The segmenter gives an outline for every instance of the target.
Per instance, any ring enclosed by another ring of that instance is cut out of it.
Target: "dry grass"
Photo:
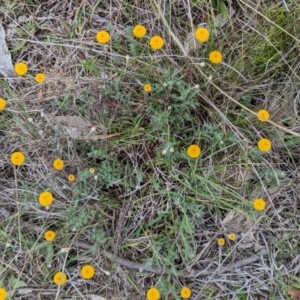
[[[189,286],[193,292],[192,299],[270,299],[287,299],[286,289],[299,285],[299,151],[300,137],[298,109],[300,85],[299,20],[300,6],[296,1],[280,4],[276,1],[226,1],[228,16],[220,27],[216,23],[225,12],[220,8],[222,1],[148,1],[28,1],[11,1],[0,8],[0,12],[13,62],[24,61],[29,65],[29,76],[14,78],[11,87],[4,78],[0,78],[0,96],[7,99],[7,110],[0,112],[0,137],[2,153],[0,163],[0,285],[9,292],[9,299],[103,299],[144,299],[148,288],[155,286],[161,291],[162,299],[180,299],[179,292],[182,286]],[[201,44],[193,40],[193,32],[200,24],[210,29],[211,37],[207,43]],[[36,199],[43,190],[51,190],[55,199],[49,210],[42,208]],[[156,34],[162,35],[166,46],[158,52],[150,51],[147,39]],[[271,138],[273,145],[271,153],[263,154],[257,150],[256,143],[262,137]],[[86,282],[80,276],[80,267],[91,263],[96,269],[96,277]],[[186,147],[193,143],[199,144],[203,151],[199,160],[191,160],[186,155]],[[131,28],[140,22],[148,28],[147,38],[139,40],[132,37]],[[12,166],[8,158],[16,150],[26,154],[26,163],[18,168]],[[95,34],[103,28],[111,33],[112,41],[104,46],[95,43]],[[59,288],[51,281],[56,271],[65,271],[68,277],[67,284]],[[220,50],[224,58],[221,65],[211,65],[206,57],[214,49]],[[253,211],[252,200],[261,196],[267,201],[267,209],[262,212]],[[271,122],[259,123],[255,114],[262,108],[269,109]],[[233,242],[226,239],[225,247],[218,247],[216,240],[232,232],[236,234],[237,240]],[[57,238],[51,244],[45,241],[43,235],[46,229],[56,230]],[[56,172],[51,165],[57,156],[65,161],[65,169]],[[48,78],[44,84],[36,84],[33,76],[38,72],[44,72]],[[153,92],[147,96],[142,89],[144,82],[153,85]],[[68,182],[68,174],[76,174],[76,181]],[[95,168],[95,174],[88,172],[91,167]],[[69,252],[60,251],[68,246]]]

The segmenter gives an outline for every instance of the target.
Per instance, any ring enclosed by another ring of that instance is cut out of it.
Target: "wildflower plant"
[[[220,289],[224,297],[233,295],[237,298],[255,298],[261,295],[261,286],[251,281],[245,288],[244,279],[231,266],[257,259],[246,267],[249,278],[264,278],[264,296],[275,299],[288,286],[295,267],[289,258],[297,257],[297,247],[290,240],[298,241],[296,229],[300,221],[293,209],[297,198],[297,173],[299,140],[298,95],[299,85],[298,20],[300,9],[293,1],[260,3],[258,7],[246,6],[237,1],[232,5],[226,0],[178,2],[160,6],[160,2],[135,1],[133,5],[124,1],[103,1],[81,2],[73,13],[61,0],[51,7],[51,14],[56,18],[45,18],[44,9],[21,1],[19,6],[3,5],[7,16],[12,16],[19,25],[11,30],[8,19],[3,23],[9,50],[16,65],[5,75],[1,74],[0,129],[3,155],[0,163],[2,186],[0,215],[4,216],[0,232],[1,264],[14,267],[1,270],[0,286],[7,289],[6,298],[18,296],[19,284],[30,285],[39,280],[44,289],[55,290],[56,297],[66,297],[66,288],[54,286],[67,284],[67,274],[71,274],[73,285],[77,273],[80,283],[73,292],[87,296],[90,285],[105,298],[121,297],[131,299],[210,299],[219,295]],[[285,264],[285,272],[276,271],[277,278],[264,276],[269,261],[263,258],[266,252],[273,258],[275,264]],[[96,281],[96,272],[116,263],[126,276],[109,276],[108,272]],[[35,254],[24,259],[12,260],[20,247],[21,254],[30,248]],[[255,221],[254,237],[245,250],[246,235]],[[209,275],[198,277],[189,276],[203,269],[203,261],[211,262],[205,270]],[[24,158],[10,160],[14,149],[23,149]],[[64,234],[57,237],[46,228],[51,225]],[[257,254],[256,240],[263,244],[264,248]],[[70,121],[75,116],[84,120],[74,124]],[[234,232],[236,219],[242,223]],[[200,283],[210,279],[209,288]],[[224,219],[234,214],[231,224]],[[269,199],[258,198],[260,194],[267,194]],[[192,286],[197,290],[197,295],[191,295]],[[35,289],[30,298],[38,298]],[[131,269],[132,264],[143,272]],[[21,270],[17,275],[12,270]]]

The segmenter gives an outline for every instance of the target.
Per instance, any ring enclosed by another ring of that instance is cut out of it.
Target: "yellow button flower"
[[[236,239],[236,235],[233,233],[229,233],[231,234],[227,234],[229,235],[227,236],[229,240],[234,241]]]
[[[24,76],[27,72],[28,71],[28,67],[26,63],[22,62],[17,63],[14,67],[15,73],[20,76]]]
[[[61,272],[57,272],[54,276],[53,280],[55,284],[60,285],[62,285],[66,283],[67,279],[67,277],[65,273]]]
[[[11,158],[10,159],[12,164],[16,166],[18,166],[24,163],[25,159],[25,155],[21,152],[17,151],[19,152],[15,152],[11,154]]]
[[[271,150],[272,144],[270,140],[265,138],[263,138],[259,140],[258,143],[258,147],[260,151],[265,152],[269,152],[267,151]]]
[[[255,199],[253,202],[253,208],[256,210],[261,211],[265,209],[266,203],[262,198],[257,198],[259,199]]]
[[[213,63],[215,64],[219,64],[222,60],[222,56],[221,52],[217,51],[212,51],[209,55],[209,60]]]
[[[52,241],[54,240],[56,235],[54,231],[50,230],[48,231],[46,231],[44,235],[45,239],[48,241]]]
[[[90,168],[89,171],[91,174],[94,174],[95,170],[94,168]]]
[[[7,294],[5,289],[4,288],[0,288],[0,300],[6,300]]]
[[[141,25],[137,25],[133,28],[133,32],[132,30],[134,36],[138,38],[141,38],[145,36],[147,31],[145,26]]]
[[[181,297],[184,299],[189,299],[191,296],[191,290],[187,287],[183,287],[180,292]]]
[[[4,288],[0,288],[0,300],[6,300],[7,298],[7,293],[5,289]]]
[[[198,145],[194,144],[190,145],[187,149],[187,155],[191,158],[198,158],[201,154],[201,149]]]
[[[162,37],[160,36],[153,36],[150,40],[150,46],[153,50],[157,50],[161,49],[164,45],[164,41]]]
[[[71,174],[68,176],[68,180],[71,182],[73,182],[75,179],[75,175]]]
[[[268,111],[264,109],[260,110],[259,110],[257,114],[257,117],[259,121],[263,122],[267,121],[270,117],[270,115]]]
[[[91,279],[95,274],[95,270],[93,266],[90,265],[86,265],[82,267],[81,272],[80,272],[82,277],[85,279]]]
[[[62,160],[58,158],[54,160],[53,163],[53,168],[57,170],[62,170],[64,168],[64,164],[63,160]]]
[[[46,77],[44,73],[37,73],[35,77],[35,81],[38,83],[43,83],[46,79]]]
[[[110,40],[110,34],[106,31],[102,30],[104,31],[99,31],[96,35],[96,41],[101,44],[107,44]]]
[[[148,93],[152,91],[152,86],[149,84],[145,84],[143,87],[144,91]]]
[[[4,110],[6,106],[6,101],[2,98],[0,98],[0,111]]]
[[[218,245],[220,246],[224,246],[225,244],[225,239],[223,238],[219,238],[217,241]]]
[[[52,204],[53,200],[53,196],[51,192],[44,191],[46,192],[42,192],[39,196],[38,200],[39,200],[40,205],[45,206],[50,206]]]
[[[195,38],[200,42],[205,42],[209,39],[209,35],[210,35],[208,30],[206,28],[202,27],[198,28],[195,32]]]
[[[160,298],[160,293],[158,289],[156,288],[150,288],[147,292],[147,300],[159,300]]]

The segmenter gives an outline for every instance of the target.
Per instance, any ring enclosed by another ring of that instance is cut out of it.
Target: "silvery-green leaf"
[[[13,63],[12,65],[11,55],[8,49],[5,38],[5,31],[2,25],[2,23],[0,23],[0,72],[3,76],[9,80],[10,83],[11,79],[12,78],[16,76],[14,70]]]

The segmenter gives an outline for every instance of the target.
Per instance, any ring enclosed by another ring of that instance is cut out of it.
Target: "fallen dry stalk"
[[[216,271],[220,274],[226,271],[238,269],[251,264],[261,259],[261,257],[268,254],[268,252],[265,248],[255,255],[251,257],[237,261],[224,267],[221,267],[210,270],[193,269],[190,273],[183,270],[178,270],[178,276],[182,278],[194,278],[213,275]],[[154,265],[150,266],[142,263],[135,262],[125,259],[116,256],[110,252],[106,251],[103,251],[100,253],[114,263],[117,263],[128,268],[138,270],[141,272],[145,271],[156,274],[163,275],[163,274],[167,275],[174,274],[168,270]],[[73,243],[80,248],[89,249],[91,246],[87,244],[80,242]]]

